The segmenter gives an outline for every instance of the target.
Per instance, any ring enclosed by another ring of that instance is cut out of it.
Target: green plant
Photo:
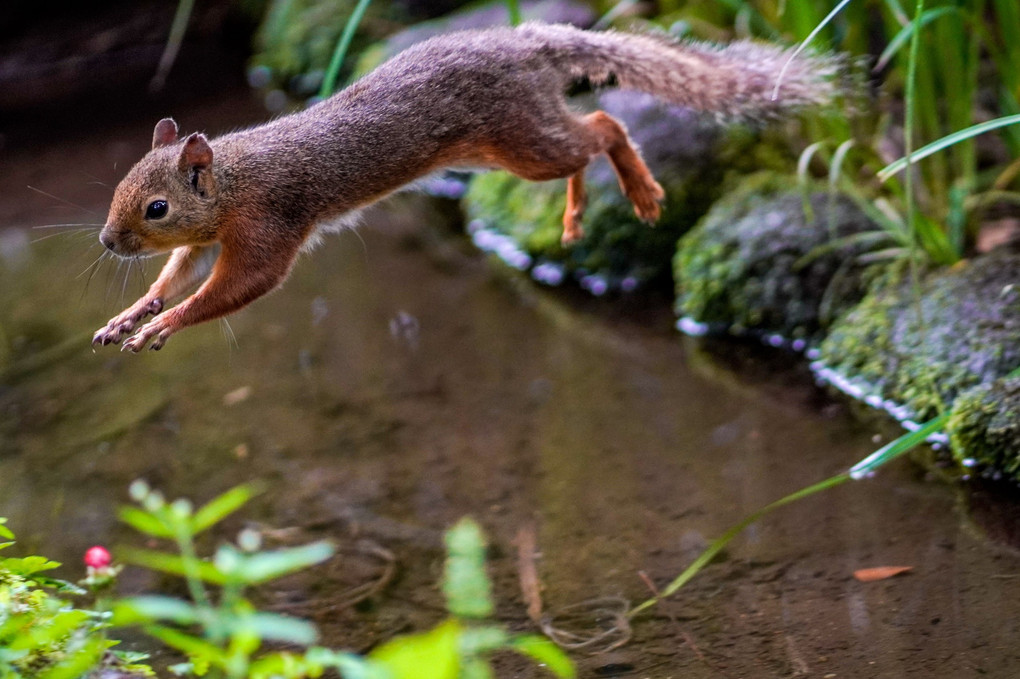
[[[101,611],[76,608],[70,598],[86,594],[86,590],[71,583],[44,575],[62,564],[40,556],[0,558],[0,679],[78,679],[94,668],[105,667],[136,676],[151,676],[151,669],[139,663],[143,656],[108,651],[119,642],[107,639],[105,631],[109,626],[108,615]],[[109,571],[90,568],[90,578],[85,584],[99,588],[108,580]],[[7,541],[0,543],[0,550],[14,546],[14,535],[5,525],[6,519],[0,518],[0,537]]]
[[[257,533],[242,530],[237,543],[221,545],[210,562],[197,557],[194,538],[240,508],[255,492],[251,486],[236,487],[196,510],[185,499],[168,503],[141,481],[131,486],[131,496],[142,506],[122,508],[121,519],[148,536],[175,541],[177,554],[138,548],[121,552],[127,562],[186,578],[191,601],[152,594],[121,599],[113,605],[113,625],[140,626],[144,632],[187,656],[188,661],[172,668],[179,675],[254,679],[316,677],[331,667],[348,679],[478,679],[491,676],[485,656],[495,650],[508,649],[523,653],[544,664],[559,677],[573,677],[572,664],[556,647],[542,637],[512,635],[487,620],[493,611],[489,582],[484,570],[484,539],[478,525],[466,518],[447,533],[448,557],[443,587],[451,617],[429,632],[396,638],[379,647],[366,658],[313,645],[318,633],[310,623],[291,617],[259,611],[245,596],[245,590],[328,559],[335,550],[326,542],[270,551],[261,550]],[[261,652],[265,641],[282,642],[307,649],[303,652],[279,651]]]
[[[325,541],[299,547],[268,551],[261,550],[258,533],[242,530],[237,545],[221,544],[211,561],[200,559],[195,550],[195,538],[244,505],[256,491],[250,486],[235,487],[195,511],[190,501],[181,499],[168,503],[141,480],[131,485],[130,494],[142,507],[123,507],[120,518],[140,532],[155,538],[174,540],[178,554],[148,549],[126,549],[121,554],[127,562],[185,578],[191,602],[160,595],[141,595],[114,602],[112,624],[119,626],[140,626],[145,633],[184,654],[189,660],[172,668],[175,674],[232,678],[282,676],[290,677],[315,676],[328,666],[350,671],[359,668],[363,661],[351,654],[333,654],[321,648],[304,655],[282,652],[259,653],[265,641],[310,646],[318,635],[311,623],[283,615],[259,611],[245,596],[245,590],[328,559],[335,549]]]
[[[138,663],[144,655],[107,652],[118,642],[107,639],[106,630],[112,627],[138,627],[155,640],[183,654],[188,660],[170,668],[174,675],[246,679],[294,679],[320,676],[331,668],[347,679],[485,679],[493,676],[486,657],[496,650],[511,650],[535,659],[558,677],[573,678],[573,664],[553,643],[537,635],[512,635],[490,620],[494,609],[490,583],[485,572],[485,541],[480,527],[470,519],[462,520],[447,533],[448,556],[442,585],[451,617],[428,632],[398,637],[379,646],[366,657],[316,646],[317,630],[308,621],[258,610],[245,595],[246,589],[321,562],[335,553],[328,541],[277,550],[263,550],[256,532],[243,530],[236,543],[220,545],[211,561],[197,556],[194,538],[243,506],[256,491],[251,485],[233,488],[196,510],[188,500],[167,501],[141,481],[131,484],[131,495],[141,507],[124,507],[119,514],[124,521],[151,538],[173,540],[176,552],[147,549],[125,549],[121,555],[131,563],[186,579],[190,600],[160,595],[138,595],[113,601],[111,612],[78,609],[54,594],[83,595],[85,589],[39,574],[61,565],[39,556],[0,559],[0,679],[78,679],[104,667],[115,669],[119,676],[155,676],[151,668]],[[97,546],[87,552],[88,578],[82,582],[97,594],[110,586],[121,567],[110,565],[106,550]],[[0,517],[0,550],[13,545],[13,536]],[[264,651],[265,642],[283,642],[303,651]]]
[[[856,58],[870,55],[874,37],[884,35],[884,48],[875,63],[876,78],[880,78],[878,113],[816,117],[804,121],[811,143],[802,166],[806,168],[811,159],[830,162],[830,176],[841,188],[872,204],[874,216],[884,227],[888,241],[880,256],[921,256],[941,265],[957,261],[977,235],[985,208],[1020,202],[1017,177],[1020,172],[1020,101],[1020,7],[1012,0],[930,0],[916,3],[911,16],[899,0],[801,0],[723,0],[720,4],[678,0],[664,3],[661,23],[714,36],[710,26],[733,26],[736,32],[839,50]],[[993,130],[998,131],[997,154],[980,153],[973,136]],[[888,150],[899,146],[903,151],[899,159]],[[901,179],[893,175],[912,166]],[[912,154],[916,139],[922,151]]]

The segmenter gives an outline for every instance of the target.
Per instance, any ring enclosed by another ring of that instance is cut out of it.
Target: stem
[[[199,607],[202,615],[205,619],[204,624],[207,630],[211,630],[215,635],[219,636],[218,630],[212,630],[211,623],[213,619],[211,602],[195,565],[198,560],[193,541],[193,537],[186,520],[182,521],[174,516],[173,523],[176,543],[183,559],[185,571],[185,578],[190,596]]]
[[[522,21],[522,16],[519,1],[517,0],[504,0],[508,11],[509,20],[510,26],[518,26]]]
[[[184,37],[189,19],[193,10],[194,0],[180,0],[172,22],[170,32],[155,74],[150,82],[149,86],[150,92],[157,92],[161,90],[170,71],[175,61]]]
[[[904,154],[906,173],[904,179],[905,184],[907,221],[911,252],[910,267],[913,282],[915,289],[919,288],[919,279],[918,264],[916,260],[918,241],[915,198],[913,188],[913,144],[915,113],[915,98],[917,63],[919,52],[921,25],[921,18],[924,8],[924,0],[917,0],[913,20],[913,32],[911,36],[905,97],[904,146]]]
[[[371,0],[359,0],[346,24],[332,56],[331,61],[327,70],[319,93],[319,97],[326,98],[334,92],[340,69],[353,38],[354,34],[364,15]]]

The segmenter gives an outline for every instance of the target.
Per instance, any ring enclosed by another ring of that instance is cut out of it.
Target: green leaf
[[[269,679],[297,677],[316,677],[321,676],[322,670],[299,655],[287,652],[277,652],[263,655],[249,665],[246,675],[248,679]]]
[[[228,627],[229,641],[226,652],[229,657],[233,658],[235,663],[237,658],[251,658],[261,645],[261,640],[251,624],[246,619],[236,621]]]
[[[15,535],[4,525],[8,519],[4,517],[0,517],[0,537],[10,540],[15,540]],[[0,545],[2,547],[7,545]]]
[[[447,532],[445,538],[448,553],[442,586],[447,602],[447,608],[453,615],[468,618],[483,618],[491,616],[494,610],[491,592],[491,585],[485,570],[485,538],[479,525],[469,518],[464,518]]]
[[[268,612],[258,612],[246,617],[246,623],[251,625],[253,630],[264,640],[280,641],[302,646],[307,646],[317,641],[318,635],[316,627],[311,623],[301,619]]]
[[[62,565],[60,562],[51,561],[44,557],[35,555],[21,558],[12,558],[0,559],[0,569],[8,570],[14,574],[24,577],[29,577],[36,573],[43,571],[56,569]]]
[[[125,506],[120,508],[118,515],[120,519],[142,533],[159,538],[174,538],[175,534],[171,526],[160,518],[144,510],[130,506]]]
[[[196,559],[186,559],[180,556],[151,550],[129,548],[129,549],[118,550],[118,555],[126,562],[139,566],[184,577],[188,576],[192,567],[198,578],[206,582],[222,585],[227,582],[227,578],[213,564]]]
[[[337,669],[344,679],[394,679],[387,669],[381,664],[351,653],[335,651],[320,647],[316,647],[308,650],[305,656],[305,661],[318,667],[329,667]]]
[[[573,679],[576,675],[575,667],[566,653],[547,638],[536,635],[522,635],[511,639],[509,647],[517,652],[529,657],[559,677],[567,679]]]
[[[336,552],[334,546],[329,541],[321,541],[298,547],[258,553],[244,558],[236,570],[234,574],[247,584],[256,584],[263,583],[293,572],[312,566],[328,559]]]
[[[154,595],[143,595],[117,600],[113,606],[112,624],[122,626],[161,621],[170,621],[183,625],[193,624],[199,620],[199,613],[195,606],[186,601],[170,597]]]
[[[503,629],[493,626],[484,626],[480,627],[472,626],[461,633],[459,644],[460,653],[462,657],[474,656],[504,648],[508,643],[510,638]]]
[[[460,634],[463,628],[456,620],[450,619],[428,632],[396,638],[378,647],[369,654],[369,659],[379,663],[389,672],[393,679],[457,679],[460,669],[460,659],[458,650]]]
[[[250,499],[259,492],[257,488],[251,485],[240,485],[229,490],[218,496],[202,507],[191,517],[191,532],[196,535],[212,526],[240,508]]]
[[[73,653],[70,657],[55,665],[34,675],[35,679],[80,679],[85,676],[89,676],[90,672],[98,666],[109,643],[99,635],[90,639]]]
[[[87,590],[73,583],[63,580],[46,576],[35,575],[31,578],[37,585],[54,589],[59,593],[80,596],[86,594]]]
[[[180,651],[195,659],[196,666],[199,660],[206,661],[214,666],[221,666],[226,660],[226,654],[221,648],[204,640],[174,629],[158,625],[150,625],[143,628],[147,634]]]
[[[57,644],[75,630],[84,624],[88,618],[88,613],[81,610],[71,610],[58,613],[48,620],[45,625],[35,624],[27,631],[20,634],[16,634],[13,640],[9,642],[9,648],[13,650],[38,649]],[[40,621],[28,619],[23,616],[17,616],[21,619],[25,619],[25,623],[31,624]]]
[[[461,670],[458,679],[496,679],[488,660],[478,657],[463,659]]]

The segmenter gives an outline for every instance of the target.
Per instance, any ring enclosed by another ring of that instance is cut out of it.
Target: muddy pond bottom
[[[269,547],[331,537],[341,546],[334,561],[257,593],[263,607],[315,620],[327,645],[362,651],[397,634],[423,630],[443,618],[440,578],[443,530],[469,514],[489,532],[499,620],[516,630],[533,630],[518,584],[514,537],[523,526],[535,528],[545,606],[549,612],[604,596],[638,602],[651,595],[645,579],[662,588],[730,525],[767,503],[847,468],[881,444],[798,374],[767,380],[721,365],[715,353],[674,333],[668,313],[580,301],[542,291],[471,250],[466,238],[426,224],[444,222],[434,203],[419,197],[400,197],[369,215],[359,233],[341,233],[301,259],[284,288],[228,319],[185,330],[159,351],[126,356],[112,346],[91,351],[90,334],[142,291],[142,272],[109,264],[91,279],[76,277],[99,253],[93,234],[32,241],[38,234],[11,227],[1,233],[0,286],[4,349],[0,382],[0,513],[19,537],[19,545],[67,563],[59,575],[78,580],[81,553],[92,544],[142,544],[115,516],[132,480],[142,478],[169,496],[204,501],[240,482],[259,481],[266,490],[203,546],[208,550],[246,525],[260,528]],[[782,509],[746,531],[724,554],[671,599],[634,620],[631,641],[607,654],[573,653],[583,677],[1013,677],[1020,662],[1020,557],[990,539],[959,509],[959,490],[923,478],[908,462],[897,462],[872,479],[850,483]],[[123,592],[179,592],[175,582],[128,568],[121,581]],[[909,575],[863,584],[851,576],[860,567],[913,565]],[[541,670],[505,658],[500,677],[543,677]],[[51,222],[42,211],[7,209],[24,224]],[[356,605],[358,586],[386,580]],[[159,265],[153,260],[143,273],[150,282]]]

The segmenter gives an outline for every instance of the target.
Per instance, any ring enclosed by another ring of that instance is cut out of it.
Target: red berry
[[[98,569],[108,566],[111,562],[112,558],[108,550],[101,546],[94,546],[87,550],[84,556],[84,561],[87,566]]]

